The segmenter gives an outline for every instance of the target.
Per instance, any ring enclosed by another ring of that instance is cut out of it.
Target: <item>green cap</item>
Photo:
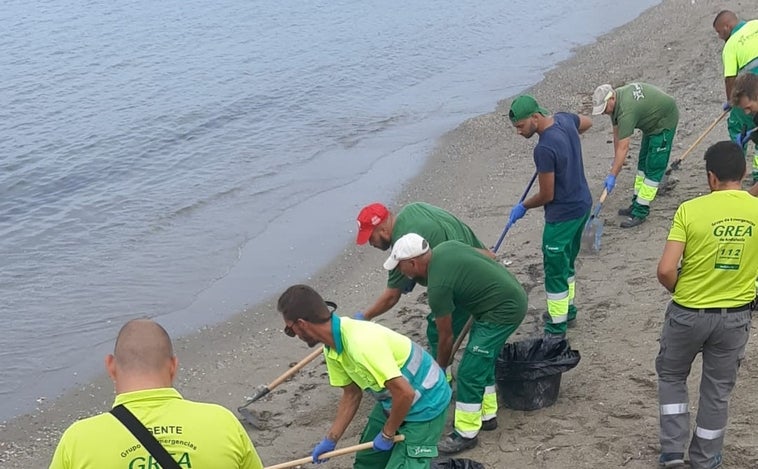
[[[514,99],[511,105],[509,115],[510,120],[515,123],[523,119],[527,118],[536,113],[544,115],[549,115],[549,111],[539,105],[534,97],[530,95],[521,95]]]

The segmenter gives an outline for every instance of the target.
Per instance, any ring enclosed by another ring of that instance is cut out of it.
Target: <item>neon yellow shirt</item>
[[[124,404],[148,429],[172,456],[182,468],[207,469],[223,468],[236,469],[262,469],[263,465],[244,429],[237,418],[227,409],[215,404],[187,401],[172,387],[118,394],[113,405]],[[152,469],[160,467],[127,428],[109,412],[75,422],[64,433],[53,456],[50,469]]]
[[[355,320],[332,315],[332,332],[335,342],[334,349],[324,345],[324,353],[331,386],[342,387],[355,383],[360,389],[368,391],[380,402],[388,412],[391,408],[391,395],[384,385],[387,381],[397,377],[404,376],[414,390],[416,396],[405,420],[410,421],[427,421],[431,420],[447,409],[451,395],[450,388],[443,373],[431,356],[408,338],[390,329],[372,322]]]
[[[722,53],[722,60],[724,68],[724,77],[736,77],[743,67],[758,57],[758,20],[752,20],[737,26],[729,38],[725,43]]]
[[[755,280],[758,275],[758,199],[741,190],[717,191],[682,203],[676,212],[668,240],[685,243],[680,273],[672,299],[683,306],[693,308],[723,308],[740,306],[750,302],[756,295]]]

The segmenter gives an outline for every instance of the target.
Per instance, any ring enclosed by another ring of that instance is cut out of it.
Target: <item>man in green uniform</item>
[[[744,131],[738,137],[737,144],[743,146],[748,140],[752,140],[755,145],[758,145],[758,74],[750,73],[746,73],[738,76],[734,82],[731,98],[733,106],[741,108],[746,114],[752,116],[752,121],[751,128]],[[754,180],[753,184],[749,191],[753,196],[758,196],[758,181]],[[755,168],[754,173],[755,178]]]
[[[113,354],[106,357],[106,369],[114,383],[116,392],[114,407],[123,405],[140,421],[169,453],[181,468],[210,467],[241,469],[263,469],[262,463],[240,421],[228,410],[218,405],[186,401],[172,386],[178,367],[178,361],[173,352],[169,336],[161,326],[147,318],[128,321],[119,332]],[[141,468],[158,468],[158,462],[139,442],[135,436],[110,412],[75,422],[64,433],[52,459],[50,469]]]
[[[510,107],[509,118],[519,134],[528,139],[537,133],[540,138],[532,153],[539,179],[539,192],[513,208],[508,223],[513,224],[525,214],[526,210],[543,206],[545,218],[542,241],[543,261],[547,302],[547,312],[544,331],[546,335],[564,336],[569,322],[577,318],[577,309],[574,304],[576,288],[575,273],[575,261],[580,251],[582,233],[589,217],[592,201],[584,170],[580,134],[591,128],[592,122],[588,117],[562,112],[551,115],[530,95],[523,95],[515,98]]]
[[[746,129],[752,128],[753,119],[740,108],[730,106],[733,85],[737,76],[746,73],[758,74],[758,20],[741,21],[733,11],[723,10],[714,19],[713,26],[719,38],[725,42],[722,52],[723,73],[725,80],[726,101],[722,109],[731,111],[727,122],[730,138],[736,142],[739,135]],[[754,182],[758,182],[758,154],[754,147],[752,161],[752,178]],[[747,142],[740,141],[743,151],[747,155]]]
[[[493,254],[481,243],[470,227],[448,212],[438,207],[426,203],[416,202],[404,206],[397,214],[393,214],[381,203],[373,203],[363,208],[357,216],[358,227],[357,244],[362,245],[367,243],[376,248],[386,251],[402,236],[413,231],[426,238],[432,248],[446,240],[457,240],[480,250],[487,255],[494,258]],[[411,290],[416,282],[407,278],[397,269],[392,269],[388,275],[387,287],[373,305],[364,312],[355,314],[355,318],[369,320],[391,309],[398,301],[402,293]],[[438,345],[438,333],[433,319],[430,314],[427,318],[427,336],[432,357],[436,357]],[[465,310],[458,309],[453,314],[454,341],[471,315]]]
[[[624,229],[637,226],[644,222],[649,213],[650,205],[656,196],[660,182],[666,172],[679,117],[678,108],[673,98],[654,86],[646,83],[631,83],[615,89],[609,84],[600,85],[593,93],[593,115],[606,114],[610,116],[613,126],[614,158],[605,186],[609,193],[614,189],[616,180],[628,153],[631,140],[635,128],[642,130],[642,137],[631,205],[627,208],[619,210],[619,214],[629,217],[619,225]]]
[[[295,285],[288,288],[278,299],[278,310],[282,315],[285,325],[285,333],[291,337],[297,336],[311,347],[322,343],[330,384],[342,388],[342,396],[338,405],[336,417],[325,437],[312,450],[313,463],[325,462],[321,455],[334,449],[358,410],[364,389],[377,400],[361,436],[361,443],[373,441],[373,449],[361,451],[356,454],[354,469],[429,469],[432,459],[438,455],[436,444],[443,431],[451,393],[443,372],[430,355],[407,337],[375,323],[340,317],[331,312],[318,292],[305,285]],[[392,440],[397,433],[404,435],[404,441],[396,443]]]
[[[705,153],[706,168],[710,193],[682,203],[676,213],[658,268],[658,280],[673,296],[667,308],[660,339],[660,350],[656,360],[660,414],[661,467],[683,467],[685,448],[689,439],[690,468],[713,469],[721,467],[723,442],[727,425],[729,396],[736,382],[738,370],[750,332],[751,312],[755,305],[755,280],[758,273],[758,200],[740,189],[746,165],[740,145],[727,141],[714,144]],[[690,418],[687,380],[694,358],[702,353],[702,374],[695,430],[690,438]]]
[[[444,241],[431,250],[429,243],[417,233],[409,233],[397,240],[384,266],[386,270],[399,269],[406,276],[427,285],[428,299],[440,337],[440,344],[437,355],[437,363],[444,368],[450,366],[452,347],[452,314],[458,307],[470,312],[474,320],[466,347],[458,369],[454,430],[438,443],[440,453],[451,454],[476,446],[479,430],[494,430],[497,426],[497,399],[495,385],[495,361],[508,338],[520,325],[527,311],[527,294],[515,277],[501,265],[478,250],[458,241]]]

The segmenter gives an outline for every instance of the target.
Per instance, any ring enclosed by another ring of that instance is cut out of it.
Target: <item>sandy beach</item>
[[[640,136],[634,139],[629,159],[599,217],[605,222],[601,253],[580,256],[577,284],[578,322],[568,333],[572,347],[582,352],[581,364],[564,375],[559,398],[554,406],[531,412],[517,412],[500,407],[497,431],[481,434],[479,447],[459,455],[482,462],[488,468],[518,467],[549,468],[657,468],[658,446],[657,386],[654,365],[664,307],[670,296],[656,281],[655,268],[678,203],[708,191],[702,155],[709,144],[727,138],[726,125],[719,125],[674,173],[678,183],[672,191],[656,199],[647,223],[629,230],[619,229],[616,211],[629,203]],[[581,48],[529,90],[549,110],[589,114],[590,97],[596,85],[607,82],[616,86],[636,80],[654,84],[676,97],[681,117],[672,157],[677,159],[719,114],[724,97],[720,58],[721,44],[710,26],[716,13],[727,6],[745,18],[758,18],[758,6],[753,2],[720,3],[702,0],[665,0],[634,21]],[[537,141],[519,138],[505,115],[511,99],[503,99],[492,113],[468,120],[442,138],[421,174],[408,183],[399,199],[382,201],[395,208],[412,201],[424,201],[443,207],[467,222],[485,243],[495,243],[510,212],[533,172],[532,149]],[[176,386],[187,399],[217,402],[234,410],[261,385],[268,383],[310,352],[306,345],[281,333],[282,322],[271,299],[229,320],[174,341],[181,368]],[[265,430],[249,428],[249,434],[266,466],[306,456],[330,426],[341,391],[330,388],[322,360],[318,359],[252,407],[267,417]],[[0,468],[46,468],[62,431],[77,419],[110,409],[113,398],[111,382],[104,376],[53,401],[41,403],[37,411],[0,425]],[[341,256],[308,283],[339,305],[339,313],[347,316],[368,306],[382,290],[387,277],[381,266],[386,254],[368,246],[347,246]],[[534,209],[514,226],[499,252],[499,257],[520,280],[529,294],[530,313],[511,341],[541,334],[541,314],[545,310],[540,243],[544,212]],[[732,398],[723,467],[758,468],[758,410],[756,361],[758,349],[750,344]],[[597,198],[612,158],[612,131],[609,116],[597,116],[582,140],[587,177]],[[396,308],[378,321],[424,344],[423,288],[404,296]],[[367,399],[339,446],[355,445],[371,402]],[[352,459],[348,455],[328,462],[327,468],[350,468]],[[697,408],[695,378],[691,383],[691,408]],[[693,367],[693,376],[699,377],[699,359]],[[352,224],[341,229],[356,230]]]

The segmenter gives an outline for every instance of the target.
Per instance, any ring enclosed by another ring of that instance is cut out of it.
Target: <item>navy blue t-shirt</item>
[[[534,150],[534,160],[538,173],[555,173],[554,200],[544,206],[546,222],[552,223],[566,221],[584,216],[592,206],[592,199],[584,171],[579,133],[579,115],[561,112],[554,114],[554,124],[546,129],[539,137],[539,141]]]

